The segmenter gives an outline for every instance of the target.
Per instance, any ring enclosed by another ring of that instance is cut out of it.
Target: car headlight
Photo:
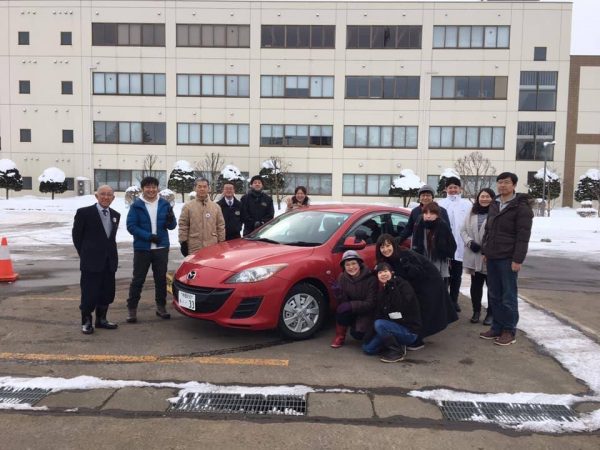
[[[275,265],[261,266],[248,269],[242,271],[230,277],[226,282],[227,284],[234,283],[250,283],[262,281],[268,279],[278,272],[287,267],[287,264],[277,264]]]

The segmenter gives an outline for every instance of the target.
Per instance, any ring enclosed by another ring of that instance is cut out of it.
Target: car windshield
[[[304,210],[281,215],[257,231],[246,237],[248,239],[287,245],[304,246],[317,246],[321,245],[330,239],[330,238],[348,218],[349,214],[322,211]]]

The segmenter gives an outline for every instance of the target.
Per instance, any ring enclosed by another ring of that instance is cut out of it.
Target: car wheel
[[[325,302],[323,294],[319,289],[308,283],[300,283],[292,288],[286,296],[281,309],[278,327],[285,336],[297,340],[306,339],[312,336],[321,326],[323,322],[325,314]]]

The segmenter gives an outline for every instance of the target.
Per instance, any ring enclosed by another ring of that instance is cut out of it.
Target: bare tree
[[[137,178],[138,183],[141,183],[142,179],[146,177],[151,176],[155,177],[158,179],[159,177],[156,170],[156,167],[158,163],[158,156],[154,154],[147,154],[144,159],[142,167],[142,170],[140,174]]]
[[[211,200],[214,200],[218,194],[218,181],[221,170],[222,171],[224,164],[224,159],[220,153],[211,152],[210,154],[206,153],[203,160],[196,164],[196,169],[200,172],[202,177],[208,180],[210,191],[209,195]]]
[[[288,171],[288,167],[284,159],[279,156],[271,156],[269,160],[265,161],[262,168],[259,173],[263,180],[264,187],[269,191],[272,196],[274,195],[277,202],[278,208],[281,208],[281,202],[285,194],[286,178]]]
[[[455,168],[463,181],[462,186],[465,198],[473,199],[480,190],[485,187],[489,187],[494,185],[490,182],[490,177],[496,175],[496,169],[488,158],[485,158],[481,152],[473,152],[459,159],[455,163]]]

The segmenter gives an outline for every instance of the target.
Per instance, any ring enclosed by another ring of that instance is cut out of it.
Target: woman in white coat
[[[473,314],[470,320],[473,323],[478,323],[480,318],[481,310],[481,303],[483,291],[483,286],[486,281],[486,267],[481,252],[481,248],[489,206],[494,201],[495,193],[492,189],[487,188],[483,188],[477,195],[475,202],[461,229],[461,236],[465,245],[463,264],[465,271],[471,275],[471,283],[470,292],[473,309]],[[492,312],[488,306],[484,321],[484,325],[491,325],[492,319]]]

